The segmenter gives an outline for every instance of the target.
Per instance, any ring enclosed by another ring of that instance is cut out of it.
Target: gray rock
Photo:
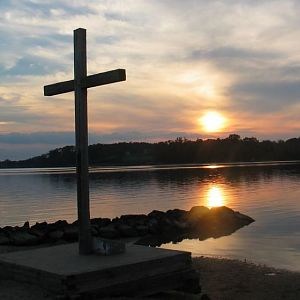
[[[92,225],[91,228],[91,232],[93,236],[98,236],[99,235],[99,231],[97,226],[96,225]]]
[[[142,225],[138,225],[135,227],[139,236],[143,236],[149,233],[149,231],[148,226]]]
[[[49,238],[52,242],[55,241],[62,239],[64,235],[64,232],[60,230],[57,230],[53,231],[48,234]]]
[[[203,219],[207,217],[210,213],[210,209],[204,206],[195,206],[191,208],[191,210],[186,214],[186,218],[185,221],[191,228],[199,225],[199,222]]]
[[[148,214],[148,217],[151,218],[160,219],[165,216],[165,213],[161,211],[155,210],[154,210]]]
[[[43,231],[36,228],[30,228],[29,231],[29,233],[36,236],[40,239],[42,239],[46,237],[47,231]]]
[[[242,214],[238,212],[235,212],[234,215],[237,220],[240,224],[246,224],[246,225],[251,223],[255,221],[254,219],[246,215]]]
[[[49,231],[48,225],[47,222],[38,223],[38,221],[35,225],[31,226],[31,228],[29,229],[33,230],[37,230],[41,232],[44,232],[45,233]]]
[[[175,220],[174,220],[170,218],[169,218],[165,215],[164,217],[159,220],[159,230],[162,232],[168,232],[176,230],[176,226],[174,225],[174,221],[177,221]]]
[[[149,233],[154,234],[156,234],[159,230],[159,225],[158,220],[154,218],[149,218],[147,224]]]
[[[7,236],[8,237],[9,237],[11,233],[15,231],[15,228],[11,226],[5,226],[5,227],[1,229],[1,234],[3,234]]]
[[[167,217],[171,218],[172,219],[180,220],[186,217],[187,212],[184,210],[178,209],[174,209],[172,210],[168,210],[166,213]]]
[[[65,220],[59,220],[55,222],[56,223],[50,224],[48,225],[58,230],[62,230],[69,225],[67,221]]]
[[[9,239],[5,234],[1,233],[0,234],[0,245],[6,245],[10,244],[10,240]]]
[[[11,232],[9,238],[12,244],[18,246],[25,246],[34,245],[38,244],[39,240],[37,237],[31,234],[26,231],[20,230],[18,230],[14,232]]]
[[[117,238],[119,237],[119,233],[117,229],[111,224],[105,227],[100,228],[99,231],[99,236],[110,239],[111,238]]]
[[[69,225],[64,228],[63,237],[63,239],[70,242],[73,242],[78,240],[78,227],[74,225]]]
[[[217,215],[217,217],[223,217],[227,218],[225,217],[233,218],[235,213],[233,210],[225,206],[222,206],[218,207],[213,207],[210,209],[210,213],[214,215]]]
[[[23,228],[29,229],[30,225],[29,226],[29,221],[26,221],[23,226]]]
[[[92,219],[91,220],[91,224],[94,225],[98,226],[99,227],[103,227],[108,226],[111,222],[112,221],[108,218],[94,218]]]
[[[190,209],[190,210],[187,214],[187,218],[190,219],[196,218],[197,219],[201,218],[209,213],[210,213],[210,209],[204,206],[195,206]]]
[[[119,226],[118,225],[118,229],[122,237],[134,237],[138,236],[137,230],[134,228],[128,225],[124,224],[123,224]]]
[[[145,215],[139,214],[141,215],[124,215],[120,217],[120,221],[124,224],[131,226],[143,225],[145,224],[147,220],[147,216]]]
[[[188,231],[190,227],[188,223],[184,221],[179,221],[175,220],[174,219],[173,224],[176,228],[177,229],[180,231],[184,231],[182,232]]]

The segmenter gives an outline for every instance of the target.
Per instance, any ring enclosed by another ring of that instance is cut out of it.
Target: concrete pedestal
[[[41,287],[54,294],[73,296],[74,295],[96,294],[100,296],[117,296],[121,295],[134,296],[143,296],[170,289],[193,289],[198,283],[198,277],[191,265],[191,254],[186,252],[162,249],[133,245],[127,245],[126,253],[109,256],[94,255],[82,256],[78,254],[78,244],[74,243],[44,248],[8,253],[0,255],[0,277],[30,283]]]

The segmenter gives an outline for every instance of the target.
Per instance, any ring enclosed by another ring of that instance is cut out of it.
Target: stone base
[[[70,296],[81,295],[118,296],[144,296],[171,289],[188,289],[199,293],[198,276],[191,266],[191,256],[189,252],[185,252],[132,245],[128,245],[125,253],[108,256],[95,255],[83,256],[78,255],[78,243],[9,253],[0,255],[0,277],[30,283],[41,287],[54,294]]]

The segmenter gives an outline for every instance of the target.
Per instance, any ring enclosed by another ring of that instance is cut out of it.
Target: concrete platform
[[[112,296],[125,295],[138,296],[147,295],[170,289],[176,289],[194,287],[199,278],[191,266],[191,254],[186,252],[162,249],[133,245],[129,244],[125,253],[116,255],[108,256],[93,255],[87,256],[79,256],[77,243],[69,244],[37,249],[0,254],[0,277],[29,283],[40,286],[52,293],[63,295],[74,295],[97,294],[100,296]]]

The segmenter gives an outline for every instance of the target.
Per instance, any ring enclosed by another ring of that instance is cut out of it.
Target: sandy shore
[[[232,300],[236,299],[241,300],[247,299],[260,300],[292,299],[293,300],[300,299],[300,272],[292,272],[285,270],[281,270],[246,262],[235,260],[203,257],[193,258],[194,267],[199,271],[202,290],[202,294],[205,293],[213,300]],[[35,287],[9,280],[0,279],[0,300],[16,300],[20,299],[27,300],[52,300],[53,298],[43,291]],[[199,297],[187,297],[165,294],[159,299],[199,299]],[[4,247],[0,247],[0,253],[14,250],[15,249]]]
[[[202,286],[203,292],[208,294],[212,300],[223,299],[262,300],[289,299],[293,300],[300,299],[300,272],[292,272],[285,270],[281,270],[273,268],[235,260],[201,257],[194,259],[194,265],[200,274],[200,281]]]

